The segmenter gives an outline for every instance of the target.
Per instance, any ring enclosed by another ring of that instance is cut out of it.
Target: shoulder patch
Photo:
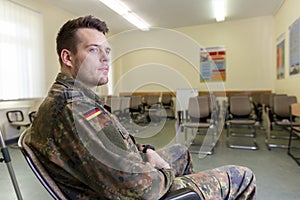
[[[84,117],[88,120],[90,120],[97,116],[101,114],[102,112],[100,109],[95,107],[95,108],[92,109],[84,113]]]

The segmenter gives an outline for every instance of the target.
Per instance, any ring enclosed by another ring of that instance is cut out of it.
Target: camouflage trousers
[[[256,189],[256,183],[255,176],[251,170],[246,167],[239,166],[233,165],[224,166],[217,168],[196,173],[194,172],[191,158],[189,153],[186,148],[180,145],[176,145],[167,149],[157,152],[171,164],[176,176],[170,189],[170,191],[176,190],[182,188],[190,188],[199,194],[201,199],[218,200],[224,199],[228,200],[237,199],[243,200],[248,199],[255,199]]]

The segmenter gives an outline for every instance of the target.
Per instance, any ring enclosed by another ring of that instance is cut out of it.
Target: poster
[[[289,28],[289,66],[289,72],[290,76],[299,74],[300,72],[300,49],[300,18],[298,18]]]
[[[285,35],[283,34],[277,38],[276,53],[276,67],[277,79],[283,79],[285,76],[285,57],[284,59],[285,51]]]
[[[208,81],[225,81],[226,79],[226,51],[225,47],[219,46],[219,47],[200,48],[200,80],[201,82]]]

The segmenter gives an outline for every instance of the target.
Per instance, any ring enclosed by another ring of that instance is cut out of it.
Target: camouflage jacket
[[[30,136],[27,142],[33,149],[37,156],[65,194],[71,199],[159,199],[169,188],[174,178],[174,174],[171,170],[159,169],[152,167],[149,162],[144,161],[139,150],[129,134],[109,112],[104,109],[102,100],[91,90],[86,88],[79,82],[74,79],[63,74],[59,73],[47,96],[37,112],[37,115],[29,131]]]

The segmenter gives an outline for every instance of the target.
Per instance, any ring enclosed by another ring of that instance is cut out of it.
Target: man
[[[194,174],[190,155],[186,148],[180,145],[175,145],[157,152],[152,146],[135,144],[134,139],[104,107],[104,102],[90,89],[96,86],[103,85],[108,82],[109,61],[110,48],[105,36],[108,31],[105,23],[91,16],[87,16],[68,21],[60,30],[57,36],[57,49],[61,70],[43,103],[41,104],[36,117],[29,131],[30,136],[27,141],[50,174],[69,199],[159,199],[168,191],[176,190],[185,187],[191,188],[197,192],[202,199],[254,199],[256,187],[254,174],[246,167],[228,166]]]

